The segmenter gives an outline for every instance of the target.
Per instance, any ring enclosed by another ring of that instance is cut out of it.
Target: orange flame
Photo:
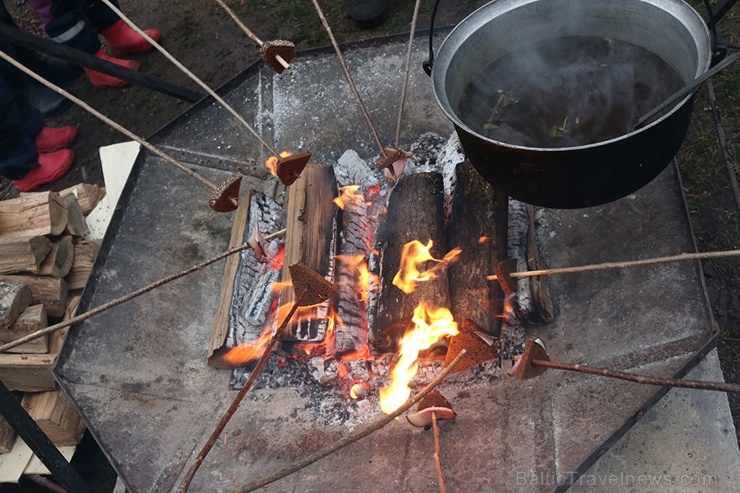
[[[430,253],[434,241],[430,240],[425,247],[419,240],[414,240],[404,245],[401,258],[401,265],[398,272],[393,280],[393,284],[407,294],[412,293],[416,288],[418,282],[428,281],[436,278],[436,271],[444,268],[457,260],[462,250],[459,248],[455,248],[446,254],[442,260],[435,259]],[[430,269],[421,272],[418,267],[428,261],[432,261],[438,263]]]
[[[360,185],[347,185],[339,188],[341,195],[332,200],[340,209],[344,210],[347,204],[351,202],[364,202],[364,198],[362,193],[356,193],[360,189]]]
[[[388,415],[400,407],[409,398],[411,390],[408,384],[416,375],[418,368],[417,359],[420,351],[427,349],[442,338],[458,334],[458,325],[447,308],[434,308],[421,301],[414,311],[413,320],[415,325],[414,329],[406,333],[399,343],[399,359],[391,373],[391,385],[380,390],[380,402],[381,410]]]
[[[260,335],[256,341],[245,344],[241,344],[230,349],[222,355],[222,359],[234,368],[245,365],[257,361],[263,354],[272,336],[272,330],[268,326]]]
[[[288,151],[284,151],[279,154],[279,157],[273,155],[267,158],[265,164],[267,168],[273,176],[277,175],[277,169],[280,158],[284,158],[293,154]]]

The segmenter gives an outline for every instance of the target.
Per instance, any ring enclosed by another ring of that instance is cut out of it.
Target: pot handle
[[[429,33],[429,57],[427,61],[423,62],[422,66],[424,71],[427,75],[431,77],[434,60],[433,41],[433,37],[435,21],[437,11],[440,0],[435,0],[435,1],[431,16],[431,23]]]

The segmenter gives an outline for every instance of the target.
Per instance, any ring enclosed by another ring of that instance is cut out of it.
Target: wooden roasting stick
[[[336,290],[336,286],[303,264],[299,263],[290,266],[290,270],[293,286],[296,291],[296,299],[289,312],[271,337],[249,378],[237,395],[205,445],[196,458],[177,489],[177,493],[185,493],[200,466],[209,452],[215,444],[224,429],[237,410],[246,393],[250,390],[263,368],[274,348],[299,307],[315,305],[323,302],[330,298]]]
[[[247,243],[229,249],[214,257],[180,272],[154,282],[146,286],[121,297],[111,300],[80,315],[74,316],[69,319],[54,325],[45,328],[0,346],[0,353],[6,352],[10,349],[43,336],[57,331],[73,325],[121,304],[136,298],[161,286],[180,278],[200,270],[227,257],[238,253],[252,246]],[[285,234],[285,230],[281,230],[265,236],[263,240],[268,241]]]
[[[525,350],[517,364],[510,370],[509,374],[519,380],[523,380],[533,378],[542,374],[548,369],[555,369],[589,374],[630,381],[641,384],[685,388],[699,390],[707,390],[734,393],[740,393],[740,384],[734,384],[730,383],[663,378],[611,370],[583,365],[550,361],[544,345],[537,341],[527,340],[525,346]]]
[[[284,70],[289,69],[289,62],[293,59],[295,52],[295,48],[293,43],[281,40],[264,42],[249,29],[238,17],[233,10],[224,3],[223,0],[215,0],[230,16],[237,24],[260,48],[260,52],[266,64],[278,73],[282,73]]]
[[[371,434],[392,422],[434,390],[466,355],[464,348],[453,361],[441,371],[438,376],[418,393],[393,412],[358,430],[338,440],[326,448],[308,456],[283,469],[231,490],[230,493],[247,493],[261,488],[298,471],[331,454]]]
[[[203,81],[190,71],[161,46],[136,25],[122,12],[108,0],[101,0],[130,27],[145,39],[185,74],[200,86],[240,122],[260,143],[267,150],[278,159],[278,167],[287,167],[293,169],[298,167],[303,168],[299,164],[305,165],[311,154],[307,151],[283,157],[269,145],[256,130],[230,105]],[[287,186],[291,183],[282,182]],[[231,210],[237,208],[235,204]],[[286,52],[281,52],[286,56]]]
[[[644,266],[661,264],[681,261],[700,260],[740,256],[740,250],[730,250],[728,251],[705,252],[693,253],[683,253],[678,255],[631,261],[617,262],[610,262],[598,264],[571,267],[547,269],[519,272],[512,272],[508,275],[513,278],[527,277],[588,272]],[[486,278],[489,280],[498,280],[497,275],[491,275]]]
[[[332,274],[334,258],[336,254],[337,233],[336,216],[337,208],[333,202],[338,193],[333,167],[328,165],[308,164],[302,174],[302,178],[288,189],[287,208],[287,227],[282,274],[282,281],[290,280],[290,265],[300,262],[324,277]],[[304,320],[290,324],[283,339],[314,342],[323,340],[326,332],[326,316],[308,316]],[[294,289],[288,286],[280,291],[280,305],[287,306],[294,301]],[[318,306],[312,309],[315,313],[323,308]]]
[[[150,151],[202,183],[215,192],[209,203],[210,207],[219,212],[227,212],[231,210],[235,210],[237,206],[238,192],[241,176],[237,175],[230,178],[219,187],[201,175],[181,163],[145,140],[93,108],[83,101],[29,69],[5,53],[0,50],[0,57],[39,82],[67,98],[105,123],[138,143]]]

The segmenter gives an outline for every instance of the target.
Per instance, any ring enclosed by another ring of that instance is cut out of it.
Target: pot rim
[[[471,135],[486,142],[514,150],[560,152],[570,152],[587,149],[592,149],[610,145],[627,139],[634,135],[646,132],[660,124],[682,109],[687,102],[692,99],[698,88],[690,92],[662,116],[645,125],[640,128],[614,138],[580,146],[556,147],[536,147],[517,145],[496,140],[480,135],[463,122],[451,108],[447,101],[440,98],[437,86],[437,79],[442,77],[439,74],[439,62],[432,65],[431,80],[433,93],[439,107],[454,124]],[[696,10],[683,0],[634,0],[636,1],[664,7],[671,4],[679,5],[693,16],[697,27],[701,26],[707,47],[711,45],[711,38],[708,27]],[[493,0],[474,11],[454,27],[443,41],[438,50],[438,54],[442,54],[456,34],[468,23],[475,20],[474,18],[487,13],[486,11],[494,4],[501,0]],[[704,63],[699,59],[695,77],[699,77],[710,68],[712,51],[709,47]],[[512,0],[522,5],[546,0]]]

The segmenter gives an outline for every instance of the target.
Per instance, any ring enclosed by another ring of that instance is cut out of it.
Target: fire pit
[[[205,360],[223,272],[217,265],[73,326],[56,367],[57,376],[130,491],[171,491],[232,400],[229,372],[208,367]],[[471,373],[440,386],[459,416],[444,429],[443,455],[448,485],[452,491],[522,491],[521,474],[558,479],[527,484],[526,491],[562,491],[665,393],[657,388],[552,372],[532,381],[516,382],[508,378]],[[556,321],[531,330],[531,336],[546,339],[549,353],[558,359],[663,376],[684,375],[713,344],[715,335],[698,263],[682,263],[661,267],[549,278]],[[227,248],[232,218],[214,213],[191,196],[202,191],[155,156],[140,155],[83,300],[83,311],[218,254]],[[299,383],[262,389],[250,393],[195,477],[190,491],[228,491],[317,451],[380,413],[371,399],[334,401],[327,407],[320,388]],[[334,164],[349,149],[371,164],[374,153],[332,52],[317,52],[297,56],[290,71],[278,76],[256,65],[223,88],[225,98],[279,144],[299,142],[314,151],[312,162]],[[672,166],[638,193],[604,206],[576,211],[537,210],[537,240],[544,264],[554,267],[670,255],[695,250],[676,169]],[[269,491],[302,490],[435,491],[432,435],[407,424],[404,419],[265,489]],[[251,188],[281,202],[285,191],[263,168],[264,155],[255,163],[242,159],[251,153],[235,123],[210,101],[203,101],[155,136],[153,142],[218,182],[237,169],[246,174],[241,189]],[[347,52],[350,67],[382,134],[392,134],[399,81],[391,68],[401,66],[405,48],[403,38],[366,42]],[[413,72],[404,132],[408,145],[427,132],[448,140],[454,128],[436,106],[426,75]],[[424,41],[414,48],[417,60],[424,57]]]

